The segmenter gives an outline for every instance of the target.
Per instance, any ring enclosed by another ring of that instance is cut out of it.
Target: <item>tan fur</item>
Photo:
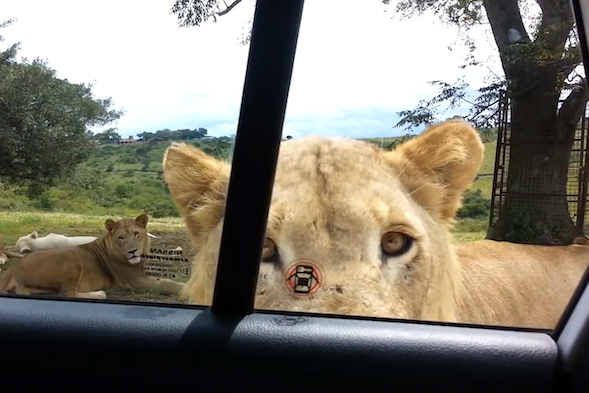
[[[146,228],[149,218],[143,214],[134,219],[125,218],[119,221],[105,220],[107,233],[90,243],[73,247],[32,252],[10,267],[0,278],[0,293],[12,292],[20,294],[52,293],[70,297],[102,299],[106,299],[105,289],[128,288],[156,289],[168,294],[178,294],[185,284],[165,279],[157,279],[146,276],[143,270],[140,255],[147,255],[150,250],[150,242]]]
[[[458,248],[458,255],[462,265],[465,289],[460,299],[460,309],[459,320],[464,322],[511,326],[546,328],[550,329],[554,328],[572,296],[589,263],[589,247],[577,245],[561,246],[542,246],[518,244],[488,240],[461,243]]]
[[[274,186],[266,236],[276,244],[281,258],[261,264],[255,304],[257,308],[446,321],[543,327],[553,326],[573,291],[583,266],[580,248],[559,248],[578,257],[563,259],[556,248],[552,253],[534,251],[534,246],[498,244],[502,257],[487,249],[494,242],[480,242],[458,246],[463,261],[460,265],[450,230],[463,193],[472,184],[483,158],[484,147],[476,130],[461,119],[451,119],[429,128],[419,136],[390,151],[384,151],[371,144],[349,138],[308,136],[282,143]],[[183,216],[196,251],[192,274],[183,293],[193,304],[211,305],[230,166],[187,144],[172,144],[163,158],[164,176],[176,205]],[[282,284],[286,264],[302,258],[311,259],[321,266],[325,276],[324,287],[310,298],[297,298],[287,292]],[[382,255],[381,238],[388,231],[400,232],[414,239],[413,247],[400,256],[388,257]],[[557,298],[544,288],[553,280]],[[543,299],[535,308],[528,305],[535,299]],[[532,263],[536,257],[541,259],[537,266]],[[529,252],[524,259],[518,254]],[[537,280],[547,285],[536,286]]]

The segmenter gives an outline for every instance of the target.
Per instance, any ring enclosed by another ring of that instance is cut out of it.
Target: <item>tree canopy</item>
[[[427,125],[439,121],[444,111],[466,105],[469,111],[463,116],[480,128],[496,127],[500,92],[509,90],[511,95],[523,94],[542,80],[551,81],[555,90],[565,96],[574,91],[569,101],[577,101],[585,95],[585,80],[576,70],[582,61],[578,47],[577,35],[569,2],[565,0],[546,1],[494,0],[454,0],[446,1],[424,0],[402,0],[398,1],[382,0],[384,4],[395,3],[395,13],[401,20],[428,14],[438,16],[443,25],[459,27],[459,38],[453,45],[465,45],[469,50],[461,69],[486,66],[486,59],[476,58],[477,38],[472,32],[480,34],[485,26],[490,26],[503,72],[490,72],[482,85],[474,87],[475,97],[470,97],[468,91],[474,88],[461,77],[456,81],[433,80],[429,84],[439,87],[439,94],[428,100],[421,100],[414,109],[399,112],[401,119],[395,126],[410,129],[423,124]]]
[[[93,136],[94,140],[102,142],[114,142],[122,139],[121,135],[117,132],[116,133],[117,129],[116,127],[114,128],[110,128],[94,135]]]
[[[207,136],[208,130],[202,127],[197,129],[192,130],[188,129],[181,129],[173,131],[169,129],[165,129],[154,132],[144,132],[137,134],[138,137],[146,141],[155,139],[166,140],[185,140],[202,139]]]
[[[177,17],[181,27],[199,26],[211,19],[216,22],[218,18],[229,13],[243,1],[241,0],[232,0],[229,4],[224,0],[176,0],[172,8],[171,13]],[[253,15],[244,27],[244,31],[240,39],[240,43],[244,45],[250,42],[253,19]]]
[[[94,147],[89,129],[96,126],[101,127],[119,119],[124,111],[113,109],[114,104],[112,98],[101,99],[95,98],[92,92],[93,84],[76,84],[57,77],[57,73],[44,61],[38,58],[31,61],[25,58],[17,59],[19,44],[14,44],[0,52],[0,181],[9,184],[28,186],[37,190],[51,186],[73,175],[79,164],[86,160]],[[10,19],[0,24],[0,29],[8,27],[14,20]]]

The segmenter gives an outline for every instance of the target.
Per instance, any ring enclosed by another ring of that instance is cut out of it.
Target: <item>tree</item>
[[[162,129],[164,130],[160,130],[156,131],[155,136],[157,138],[158,138],[162,139],[166,141],[173,138],[173,133],[171,130],[167,129]]]
[[[115,132],[119,129],[115,128],[110,128],[94,135],[94,139],[101,142],[106,143],[111,142],[115,142],[122,139],[122,138],[119,133]]]
[[[201,139],[208,135],[208,130],[204,128],[198,128],[198,130],[195,129],[194,132],[194,138],[199,139]]]
[[[193,131],[189,129],[180,129],[175,132],[179,133],[179,139],[185,140],[192,139],[193,139]]]
[[[510,157],[506,197],[497,222],[489,228],[487,235],[490,239],[539,244],[571,244],[575,234],[567,203],[566,190],[569,161],[575,130],[589,99],[585,79],[575,72],[581,61],[569,0],[538,0],[534,1],[508,0],[402,0],[396,3],[395,12],[403,18],[411,17],[429,12],[439,16],[443,23],[460,27],[463,44],[472,49],[462,68],[481,66],[474,54],[476,40],[470,35],[475,26],[490,26],[503,70],[503,75],[495,75],[489,79],[488,83],[477,90],[478,98],[469,101],[467,93],[468,84],[461,80],[452,84],[441,81],[430,82],[440,87],[440,93],[429,101],[420,101],[415,109],[398,113],[403,117],[396,126],[412,127],[435,122],[441,104],[445,102],[452,108],[466,102],[470,104],[470,111],[465,118],[480,127],[496,126],[496,116],[500,93],[504,88],[511,101],[511,130]],[[565,96],[564,102],[559,106],[559,99]]]
[[[155,138],[155,134],[151,132],[145,132],[137,134],[137,136],[145,141],[148,141],[154,138]]]
[[[50,68],[47,63],[37,58],[31,62],[24,58],[16,59],[19,44],[15,44],[0,53],[0,179],[3,183],[29,187],[30,193],[40,193],[46,188],[72,177],[76,173],[78,165],[86,160],[95,147],[88,131],[90,127],[106,125],[120,118],[123,112],[112,109],[113,103],[112,98],[98,99],[92,95],[93,84],[73,84],[64,79],[57,78],[56,71]],[[15,20],[9,20],[0,24],[0,29],[8,27]]]

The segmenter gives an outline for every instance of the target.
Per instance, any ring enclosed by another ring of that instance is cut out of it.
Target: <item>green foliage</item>
[[[161,164],[164,152],[171,143],[171,142],[145,142],[132,145],[102,145],[93,150],[90,156],[71,177],[62,181],[57,185],[28,198],[26,188],[0,184],[0,210],[14,210],[25,211],[38,210],[84,214],[113,215],[133,215],[145,212],[155,217],[178,217],[178,212],[161,177]],[[205,148],[218,159],[228,160],[232,145],[230,137],[209,137],[197,142],[200,148]]]
[[[462,218],[466,218],[481,219],[488,218],[490,213],[490,200],[483,197],[482,192],[479,188],[475,191],[467,190],[464,195],[462,207],[457,211],[457,217]]]
[[[150,166],[150,161],[148,157],[144,157],[142,160],[143,165],[141,169],[141,171],[148,171]]]
[[[156,202],[147,204],[143,209],[145,213],[155,218],[159,218],[179,216],[178,212],[175,205],[174,205],[173,201],[169,200],[163,200],[165,201]]]
[[[119,133],[116,132],[117,128],[110,128],[97,134],[93,136],[94,140],[99,141],[103,143],[115,142],[122,139]]]
[[[43,192],[35,199],[32,206],[40,210],[49,211],[53,210],[55,206],[55,201],[47,192]]]
[[[113,103],[112,98],[98,99],[92,95],[93,84],[73,84],[64,79],[57,78],[56,71],[52,69],[42,60],[37,58],[31,62],[26,59],[17,60],[16,56],[18,48],[17,44],[0,53],[0,180],[7,184],[30,187],[30,194],[38,194],[50,187],[73,176],[79,164],[83,163],[91,154],[95,147],[88,131],[90,127],[106,125],[120,118],[123,112],[112,109]],[[0,24],[0,28],[7,27],[12,22],[8,21]]]
[[[484,144],[494,141],[496,141],[498,137],[498,131],[496,127],[490,127],[488,128],[484,128],[478,129],[479,134]],[[485,155],[489,154],[488,153],[487,148],[486,146]],[[493,163],[494,161],[494,154],[493,156]]]
[[[181,129],[173,131],[169,129],[165,129],[154,132],[143,132],[136,135],[142,140],[145,141],[157,140],[158,141],[181,140],[185,140],[202,139],[206,137],[208,133],[207,129],[201,127],[197,129],[192,130],[188,129]]]

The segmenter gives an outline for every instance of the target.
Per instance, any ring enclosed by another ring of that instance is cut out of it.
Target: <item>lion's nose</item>
[[[135,249],[127,252],[131,255],[134,255],[137,251],[139,249]]]

